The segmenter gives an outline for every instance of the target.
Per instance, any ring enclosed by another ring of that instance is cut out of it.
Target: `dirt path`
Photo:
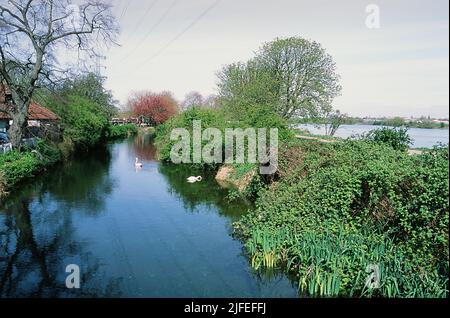
[[[317,137],[300,135],[296,135],[296,138],[307,140],[313,140],[324,143],[332,143],[339,142],[339,140],[328,139],[324,139]],[[408,154],[413,155],[419,155],[423,153],[423,151],[422,150],[414,149],[408,149]]]
[[[325,143],[334,143],[339,141],[337,140],[327,139],[323,139],[318,137],[308,136],[300,135],[296,135],[296,138],[308,140],[314,140]]]

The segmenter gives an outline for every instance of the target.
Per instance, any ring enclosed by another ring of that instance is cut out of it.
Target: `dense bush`
[[[137,133],[137,129],[136,125],[132,124],[128,124],[124,125],[113,125],[109,126],[109,130],[108,135],[110,139],[112,139],[125,138],[131,135],[135,135]]]
[[[392,128],[385,127],[377,129],[371,130],[370,132],[363,136],[363,139],[369,140],[378,143],[385,144],[391,147],[396,150],[405,151],[408,149],[411,144],[411,140],[408,134],[408,130],[405,128]]]
[[[194,120],[200,120],[202,129],[203,130],[207,128],[219,128],[222,132],[225,126],[225,122],[217,111],[210,109],[206,109],[194,107],[172,118],[157,128],[155,142],[157,146],[159,158],[164,161],[171,161],[170,155],[172,147],[178,142],[176,141],[171,141],[170,136],[173,129],[180,128],[185,128],[191,133],[191,159],[192,161],[193,147],[192,138],[193,124]]]
[[[202,131],[207,128],[218,128],[222,133],[222,145],[224,146],[225,128],[240,128],[244,129],[249,128],[267,128],[267,135],[270,128],[277,128],[279,133],[279,140],[286,140],[291,138],[292,134],[287,127],[286,121],[277,115],[269,113],[266,107],[257,108],[253,114],[242,118],[241,120],[228,120],[227,116],[220,111],[209,109],[194,107],[172,118],[162,125],[158,126],[155,139],[159,154],[160,159],[164,161],[170,161],[170,154],[172,147],[177,141],[170,141],[170,135],[173,129],[178,128],[186,128],[191,134],[191,151],[193,146],[192,141],[193,120],[201,120]],[[203,145],[209,141],[203,140]]]
[[[410,156],[384,145],[379,145],[366,141],[350,141],[334,144],[320,144],[315,142],[301,141],[282,146],[280,150],[280,181],[261,191],[256,202],[256,209],[235,224],[236,233],[243,236],[255,266],[283,266],[297,274],[301,291],[313,295],[378,296],[424,296],[439,297],[448,295],[448,239],[449,193],[448,148],[438,148],[419,156]],[[362,282],[366,276],[366,266],[375,263],[382,269],[382,287],[376,290],[368,291]]]
[[[109,126],[108,115],[101,106],[88,98],[74,95],[70,95],[62,99],[55,99],[48,102],[47,106],[61,118],[61,123],[64,128],[64,138],[69,139],[74,143],[77,148],[87,149],[97,144],[103,140],[108,136]]]
[[[7,190],[13,187],[22,180],[34,177],[36,173],[48,166],[57,163],[61,158],[61,153],[55,145],[46,143],[39,139],[35,150],[22,152],[13,151],[6,154],[0,155],[0,196],[5,195]]]

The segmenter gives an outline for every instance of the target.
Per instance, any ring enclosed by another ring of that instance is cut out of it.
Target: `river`
[[[191,170],[184,166],[163,164],[155,160],[155,149],[147,136],[139,136],[133,139],[108,145],[54,168],[21,187],[0,205],[0,297],[297,297],[297,285],[280,272],[256,272],[251,268],[241,242],[232,237],[231,223],[248,210],[249,204],[243,201],[231,203],[226,198],[227,192],[216,184],[213,174]],[[81,277],[79,289],[67,289],[65,281],[68,274],[65,267],[70,264],[79,265]],[[202,174],[204,178],[200,183],[188,184],[185,177]],[[143,169],[136,170],[133,162],[137,156],[143,163]]]
[[[431,148],[439,143],[448,144],[449,142],[449,129],[433,129],[413,128],[409,128],[408,133],[412,141],[411,148]],[[355,125],[341,125],[338,129],[335,135],[336,137],[347,138],[358,135],[361,135],[370,131],[382,127],[380,126],[357,124]],[[325,129],[323,125],[304,124],[296,127],[303,129],[307,129],[311,134],[325,134]]]

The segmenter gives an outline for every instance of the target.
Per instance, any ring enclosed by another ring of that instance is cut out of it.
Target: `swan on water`
[[[202,177],[200,176],[194,177],[196,176],[191,176],[187,178],[187,180],[190,184],[191,183],[197,182],[202,180]]]
[[[135,167],[140,168],[143,166],[141,162],[140,163],[138,158],[136,158],[135,165]]]

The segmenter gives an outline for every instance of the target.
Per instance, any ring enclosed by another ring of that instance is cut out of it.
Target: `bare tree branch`
[[[0,82],[5,83],[10,89],[14,103],[14,107],[8,108],[14,123],[10,130],[11,140],[15,146],[20,146],[22,129],[26,121],[29,105],[36,87],[46,83],[53,83],[58,81],[58,75],[67,73],[56,57],[62,49],[76,49],[80,52],[86,52],[89,56],[95,56],[102,45],[114,44],[118,29],[116,21],[111,12],[111,7],[106,1],[98,0],[86,0],[77,6],[73,0],[8,0],[0,5]]]

